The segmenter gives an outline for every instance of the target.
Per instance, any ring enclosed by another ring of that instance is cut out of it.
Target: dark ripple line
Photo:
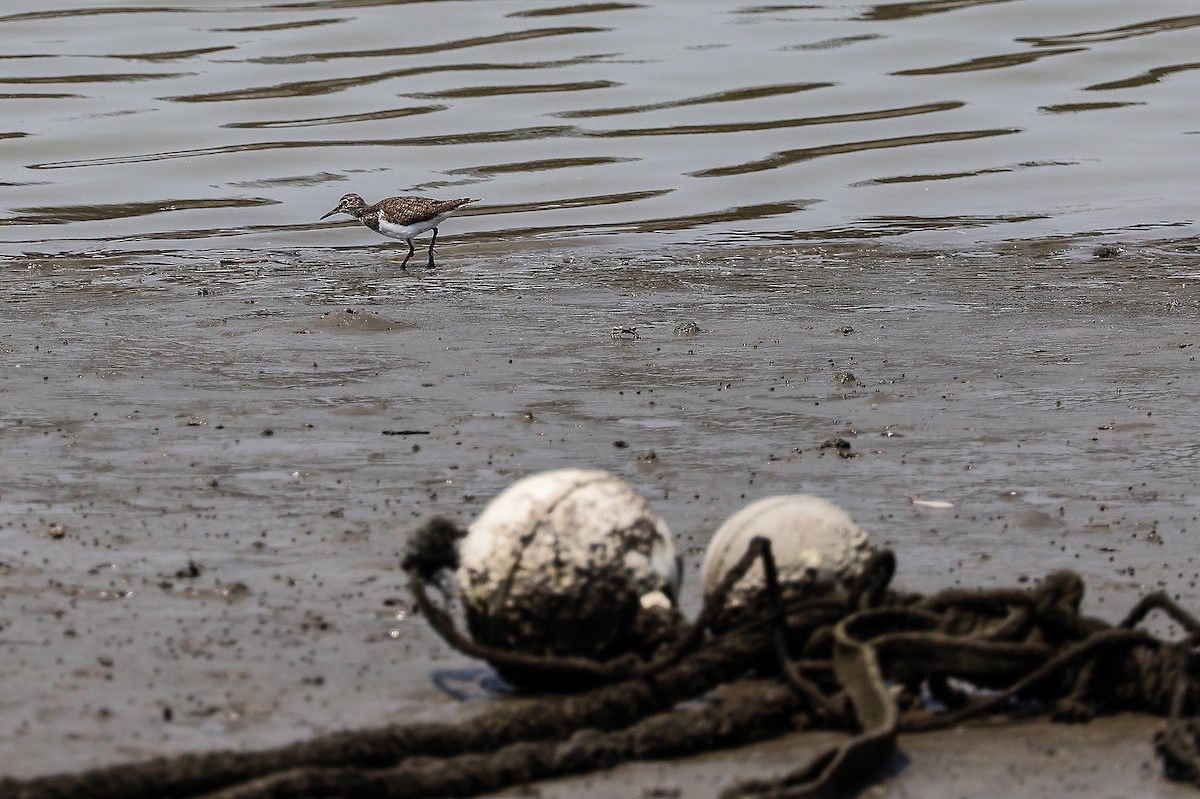
[[[136,54],[121,54],[107,55],[102,57],[113,59],[136,61],[145,61],[154,62],[186,59],[236,49],[233,45],[223,45],[186,50],[155,52]]]
[[[871,10],[861,15],[858,19],[872,21],[897,20],[948,12],[985,5],[1010,2],[1015,0],[926,0],[922,2],[885,3],[873,6]]]
[[[198,94],[163,97],[158,99],[179,102],[218,102],[265,99],[328,94],[395,78],[459,71],[501,71],[551,69],[589,63],[611,56],[611,54],[596,54],[554,61],[529,62],[510,64],[486,63],[474,63],[413,67],[350,77],[288,82],[269,86]]]
[[[638,158],[595,156],[593,157],[574,157],[543,159],[461,168],[445,171],[449,175],[467,175],[480,177],[497,174],[548,171],[559,169],[632,162],[642,160]]]
[[[1009,173],[1033,168],[1057,166],[1075,166],[1080,163],[1076,161],[1031,161],[1007,166],[984,168],[957,172],[902,175],[882,178],[876,178],[848,184],[854,188],[878,185],[885,185],[947,180],[974,177],[982,175]]]
[[[1048,214],[1028,214],[985,216],[942,216],[932,217],[910,216],[884,216],[866,217],[844,227],[832,227],[816,233],[815,239],[844,238],[855,239],[869,239],[906,234],[920,231],[969,229],[991,227],[996,225],[1015,224],[1053,218]],[[811,238],[806,232],[802,237]]]
[[[56,92],[29,92],[25,93],[0,93],[0,99],[56,99],[79,98],[85,96],[76,93]]]
[[[901,70],[889,74],[901,76],[926,76],[990,70],[1013,67],[1035,62],[1043,58],[1089,50],[1085,47],[1074,47],[1030,52],[1003,54],[976,58],[962,62],[934,67]]]
[[[476,211],[471,215],[479,215],[481,211],[486,214],[508,214],[550,210],[560,210],[570,208],[617,204],[655,198],[671,193],[675,189],[651,189],[613,194],[597,195],[543,200],[532,203],[490,204]]]
[[[406,96],[427,99],[445,99],[491,97],[511,95],[584,91],[617,87],[623,84],[607,80],[585,81],[548,84],[532,84],[466,87],[426,93],[413,93]]]
[[[69,17],[98,16],[114,14],[176,13],[202,13],[200,9],[185,7],[179,7],[175,8],[162,6],[156,7],[113,7],[109,6],[89,9],[75,8],[44,11],[22,12],[0,16],[0,23],[6,22],[64,18]]]
[[[551,126],[509,130],[440,135],[397,139],[326,140],[260,142],[123,156],[30,164],[29,169],[55,169],[113,165],[278,149],[290,149],[334,147],[385,146],[434,146],[530,140],[570,135],[576,130],[570,126]]]
[[[1193,70],[1200,69],[1200,62],[1189,63],[1151,69],[1144,73],[1121,80],[1091,85],[1083,88],[1087,91],[1095,91],[1130,88],[1157,83],[1163,78],[1176,73]]]
[[[987,130],[936,133],[852,142],[776,152],[767,158],[741,164],[686,173],[694,177],[723,177],[773,169],[820,157],[872,150],[904,147],[916,145],[970,140],[1019,133],[1019,127]]]
[[[630,232],[642,233],[685,230],[709,225],[762,219],[801,211],[813,201],[783,201],[730,207],[716,211],[688,215],[586,225],[564,225],[518,228],[505,228],[505,237],[525,238],[578,231]],[[467,236],[468,241],[475,236]]]
[[[180,200],[176,199],[146,202],[111,204],[93,204],[77,206],[46,206],[14,209],[26,215],[0,220],[0,225],[68,224],[74,222],[100,221],[145,216],[167,212],[217,208],[242,208],[278,204],[279,201],[261,198],[221,198],[211,199]]]
[[[30,85],[39,84],[74,83],[118,83],[165,79],[171,79],[191,76],[196,73],[99,73],[95,74],[27,77],[0,77],[0,83]]]
[[[836,84],[826,82],[782,84],[750,87],[675,100],[642,105],[558,112],[551,115],[562,118],[585,118],[621,115],[715,103],[731,102],[791,94],[815,89],[831,87]]]
[[[1031,43],[1037,46],[1052,46],[1071,43],[1092,43],[1113,41],[1184,29],[1200,25],[1200,16],[1191,15],[1155,20],[1108,29],[1055,36],[1018,38],[1017,41]]]
[[[1045,113],[1074,113],[1097,110],[1106,110],[1131,106],[1145,105],[1145,102],[1127,101],[1112,101],[1110,102],[1090,102],[1068,103],[1040,106],[1038,110]]]
[[[279,23],[270,23],[240,27],[226,28],[211,28],[210,32],[269,32],[319,26],[333,24],[338,24],[348,21],[353,17],[334,17],[330,18],[293,20]]]
[[[644,5],[631,3],[617,2],[599,2],[565,6],[556,6],[548,8],[514,12],[506,16],[516,18],[525,18],[570,15],[584,13],[593,13],[644,8]]]
[[[326,172],[318,172],[313,174],[297,176],[292,176],[233,182],[227,185],[243,188],[269,188],[281,186],[299,186],[304,187],[309,186],[326,185],[330,183],[347,180],[347,176]]]
[[[420,115],[446,110],[449,106],[441,105],[427,105],[423,106],[415,106],[364,113],[302,119],[249,122],[238,122],[224,123],[219,127],[238,129],[263,129],[317,126],[389,119]]]
[[[886,37],[880,34],[863,34],[859,35],[835,37],[810,43],[786,46],[779,49],[784,52],[799,51],[812,51],[836,49],[864,42],[880,40]]]
[[[965,105],[960,101],[943,101],[918,105],[880,110],[788,119],[745,122],[714,123],[699,125],[682,125],[663,127],[589,131],[581,131],[581,135],[598,138],[705,134],[755,131],[828,124],[832,124],[889,119],[954,110]]]
[[[570,26],[522,30],[413,46],[365,50],[343,51],[285,56],[269,56],[247,59],[247,63],[272,64],[294,64],[331,61],[336,60],[433,54],[461,49],[585,33],[609,32],[609,28],[581,26]]]

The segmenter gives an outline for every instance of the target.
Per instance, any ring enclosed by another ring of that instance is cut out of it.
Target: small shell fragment
[[[908,493],[902,495],[909,500],[910,504],[917,506],[938,509],[945,509],[954,508],[955,504],[951,502],[943,500],[930,500],[920,499]]]

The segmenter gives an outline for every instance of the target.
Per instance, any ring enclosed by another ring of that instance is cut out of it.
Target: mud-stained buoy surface
[[[638,643],[632,639],[636,618],[646,608],[672,605],[679,589],[680,573],[670,531],[661,518],[635,489],[619,478],[601,471],[558,470],[523,478],[496,497],[470,527],[460,546],[460,567],[457,574],[469,630],[477,642],[502,649],[536,655],[583,656],[602,659],[634,649]]]
[[[856,575],[872,552],[869,537],[844,510],[829,501],[811,495],[784,495],[764,498],[741,509],[724,522],[714,535],[707,549],[702,571],[705,595],[711,594],[728,571],[746,551],[752,539],[761,536],[770,540],[782,588],[792,592],[804,592],[807,586],[849,579]],[[733,586],[726,605],[733,608],[744,605],[766,587],[762,564],[756,564]]]

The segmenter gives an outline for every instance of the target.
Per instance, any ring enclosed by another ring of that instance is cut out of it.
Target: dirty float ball
[[[604,472],[569,469],[542,473],[521,479],[495,498],[475,521],[461,543],[458,579],[470,633],[479,644],[534,655],[581,656],[602,660],[638,649],[635,630],[638,617],[646,608],[671,606],[678,592],[680,573],[669,529],[641,495],[623,480]],[[508,679],[520,682],[520,676],[501,670]]]
[[[838,584],[855,578],[872,553],[868,534],[861,530],[844,510],[822,498],[806,495],[784,495],[764,498],[741,509],[723,523],[708,545],[702,571],[705,596],[712,594],[726,573],[745,553],[752,539],[760,535],[770,540],[784,597],[801,597],[829,590]],[[735,612],[761,595],[765,587],[765,576],[761,563],[755,563],[728,595],[726,607]]]

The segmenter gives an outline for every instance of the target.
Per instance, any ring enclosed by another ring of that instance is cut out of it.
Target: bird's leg
[[[429,255],[428,268],[434,268],[434,248],[438,233],[438,228],[434,227],[433,230],[433,236],[429,248]]]
[[[409,250],[401,266],[402,269],[406,268],[408,262],[411,258],[415,251],[415,249],[411,239],[407,239],[405,240],[409,247]]]

